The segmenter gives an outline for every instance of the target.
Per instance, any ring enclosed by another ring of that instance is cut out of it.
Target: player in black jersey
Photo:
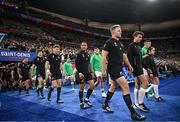
[[[81,49],[79,53],[77,55],[75,62],[77,71],[76,76],[77,81],[79,81],[80,85],[79,95],[80,103],[80,107],[83,109],[87,108],[86,107],[85,102],[88,106],[92,106],[92,104],[89,100],[89,98],[91,95],[93,91],[94,87],[94,82],[92,76],[92,71],[90,63],[90,57],[88,53],[87,54],[87,50],[88,46],[86,42],[82,42],[81,45]],[[86,97],[87,98],[83,99],[83,92],[85,85],[85,81],[87,81],[90,85],[90,86],[87,92]]]
[[[32,75],[30,76],[33,76],[33,72],[36,65],[36,75],[37,93],[39,97],[41,95],[42,100],[44,97],[45,99],[43,92],[44,83],[45,77],[45,66],[46,58],[47,57],[43,56],[43,52],[39,50],[37,53],[37,57],[34,59],[31,69],[32,72],[31,73]]]
[[[63,103],[63,101],[64,100],[60,99],[60,95],[62,83],[61,78],[62,80],[62,76],[61,71],[62,70],[61,63],[61,56],[59,55],[60,53],[60,49],[59,45],[54,45],[53,48],[53,53],[48,56],[47,58],[46,65],[45,63],[46,70],[49,76],[50,74],[51,78],[52,81],[50,82],[52,82],[51,85],[48,95],[48,101],[52,101],[50,100],[52,92],[55,87],[57,87],[57,98],[56,102],[59,103]]]
[[[144,101],[145,92],[148,85],[148,81],[145,76],[143,72],[142,59],[141,47],[139,45],[144,35],[144,33],[140,31],[135,31],[133,34],[133,41],[129,46],[127,52],[128,58],[134,70],[134,72],[133,73],[136,78],[135,82],[135,86],[134,91],[135,101],[134,108],[138,108],[143,111],[146,112],[150,111],[148,110],[150,109],[146,107],[143,101]],[[141,81],[141,85],[140,87],[140,83]]]
[[[30,80],[30,72],[29,74],[30,69],[30,65],[28,63],[28,58],[24,58],[22,62],[22,63],[19,64],[18,68],[19,80],[20,78],[19,85],[19,94],[21,94],[21,91],[24,83],[25,86],[26,96],[29,96]]]
[[[147,70],[149,78],[153,83],[152,85],[154,89],[154,95],[155,93],[154,97],[156,100],[160,102],[160,101],[164,101],[159,95],[158,87],[159,85],[159,80],[158,76],[157,67],[154,60],[155,48],[153,47],[149,47],[147,51],[147,56],[144,58],[143,63],[143,67]]]
[[[109,73],[112,80],[111,85],[107,93],[107,96],[103,105],[101,106],[108,112],[113,112],[109,106],[108,104],[114,93],[117,86],[120,86],[122,90],[123,97],[126,104],[131,113],[131,118],[134,120],[144,120],[146,117],[142,115],[140,115],[134,110],[131,99],[130,94],[128,83],[122,73],[123,62],[127,65],[130,72],[134,71],[124,51],[124,47],[120,40],[122,32],[121,29],[120,25],[115,25],[110,28],[110,29],[112,37],[105,42],[104,48],[102,51],[102,73],[103,77],[106,77],[107,73],[106,72],[106,64],[109,64],[107,65],[108,73]]]

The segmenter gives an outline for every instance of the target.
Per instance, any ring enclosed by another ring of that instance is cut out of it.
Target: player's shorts
[[[81,84],[85,83],[87,81],[93,80],[92,77],[91,73],[89,72],[85,73],[81,73],[84,75],[84,79],[80,79],[79,77],[79,73],[77,71],[76,76],[76,80]]]
[[[102,77],[102,72],[98,71],[95,71],[96,78],[97,77]]]
[[[29,80],[29,76],[27,75],[23,75],[22,78],[22,82],[27,81],[25,80]]]
[[[134,69],[133,73],[134,77],[141,76],[139,75],[145,74],[143,72],[143,68],[140,66],[135,66],[137,67],[133,67]]]
[[[119,78],[125,75],[123,75],[122,67],[116,66],[112,66],[114,67],[108,67],[108,72],[112,80],[115,81]]]
[[[55,80],[62,79],[62,74],[60,73],[52,73],[51,79],[52,81]]]

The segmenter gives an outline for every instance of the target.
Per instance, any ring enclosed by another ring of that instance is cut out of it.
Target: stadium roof
[[[29,0],[29,5],[38,8],[52,12],[57,13],[68,16],[81,19],[88,19],[92,21],[95,21],[107,23],[141,23],[158,22],[170,20],[180,19],[180,13],[179,15],[180,7],[180,0]]]

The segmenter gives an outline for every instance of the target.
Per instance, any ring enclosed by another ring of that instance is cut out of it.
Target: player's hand
[[[84,78],[84,75],[81,73],[79,73],[79,78],[82,79]]]
[[[130,74],[131,74],[134,70],[132,66],[128,66],[128,70]]]
[[[149,55],[145,54],[144,57],[145,58]]]
[[[48,76],[52,76],[52,73],[50,72],[49,71]]]

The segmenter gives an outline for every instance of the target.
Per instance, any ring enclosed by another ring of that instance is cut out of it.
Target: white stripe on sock
[[[134,88],[134,94],[135,104],[139,103],[138,102],[138,89]]]
[[[155,97],[158,98],[159,97],[158,86],[159,85],[154,85],[154,89]]]
[[[154,86],[153,85],[155,84],[151,84],[146,90],[146,92],[149,92]]]
[[[138,98],[138,100],[139,104],[142,104],[144,99],[146,89],[145,89],[141,87],[139,91]]]

